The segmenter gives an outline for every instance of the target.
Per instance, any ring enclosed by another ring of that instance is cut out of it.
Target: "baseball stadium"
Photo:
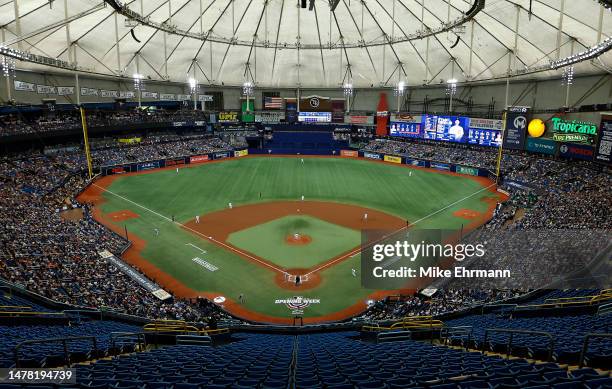
[[[0,8],[0,389],[316,389],[519,389],[612,388],[612,2],[606,0],[148,0],[6,0]]]

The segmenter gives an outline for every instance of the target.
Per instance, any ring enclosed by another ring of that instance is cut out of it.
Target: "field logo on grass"
[[[198,257],[196,257],[192,259],[192,261],[208,270],[212,272],[217,271],[219,268],[211,264],[205,260]]]
[[[320,304],[320,299],[315,299],[305,298],[301,296],[295,296],[288,299],[279,299],[275,300],[275,304],[283,304],[287,306],[291,310],[293,315],[299,315],[303,314],[304,309],[313,304]]]

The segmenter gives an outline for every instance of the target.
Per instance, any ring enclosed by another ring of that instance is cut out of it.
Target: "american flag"
[[[283,102],[283,98],[279,97],[265,97],[264,100],[264,109],[281,109],[282,107]]]

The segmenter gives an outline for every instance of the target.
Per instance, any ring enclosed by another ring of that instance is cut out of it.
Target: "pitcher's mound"
[[[290,245],[304,245],[309,244],[312,240],[313,239],[309,236],[304,234],[290,234],[285,237],[285,242]]]

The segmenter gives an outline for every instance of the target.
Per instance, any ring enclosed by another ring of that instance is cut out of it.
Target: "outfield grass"
[[[160,215],[185,223],[198,215],[226,208],[230,201],[235,206],[263,201],[297,200],[303,195],[309,200],[331,201],[358,205],[383,211],[411,221],[420,220],[416,228],[460,229],[467,221],[452,215],[454,211],[466,208],[485,213],[488,205],[481,198],[493,195],[487,191],[473,195],[483,189],[480,183],[465,177],[442,174],[429,170],[415,169],[361,160],[334,158],[306,158],[302,165],[299,158],[258,157],[232,160],[181,169],[178,175],[174,170],[165,170],[139,175],[118,177],[108,189],[104,196],[107,201],[102,206],[102,212],[107,213],[129,208],[141,216],[117,224],[148,242],[142,254],[148,261],[196,291],[212,292],[234,299],[242,292],[247,298],[245,308],[268,315],[288,317],[290,312],[286,307],[274,303],[274,299],[290,297],[297,294],[278,287],[274,281],[274,272],[256,265],[175,225]],[[315,289],[298,293],[303,296],[321,298],[321,304],[307,308],[304,316],[317,316],[335,312],[365,299],[372,291],[361,287],[359,279],[351,276],[351,268],[359,269],[359,255],[322,271],[322,283]],[[192,261],[197,256],[218,267],[219,271],[211,272]],[[153,234],[154,227],[160,230],[159,237]],[[296,264],[289,267],[309,267]]]

